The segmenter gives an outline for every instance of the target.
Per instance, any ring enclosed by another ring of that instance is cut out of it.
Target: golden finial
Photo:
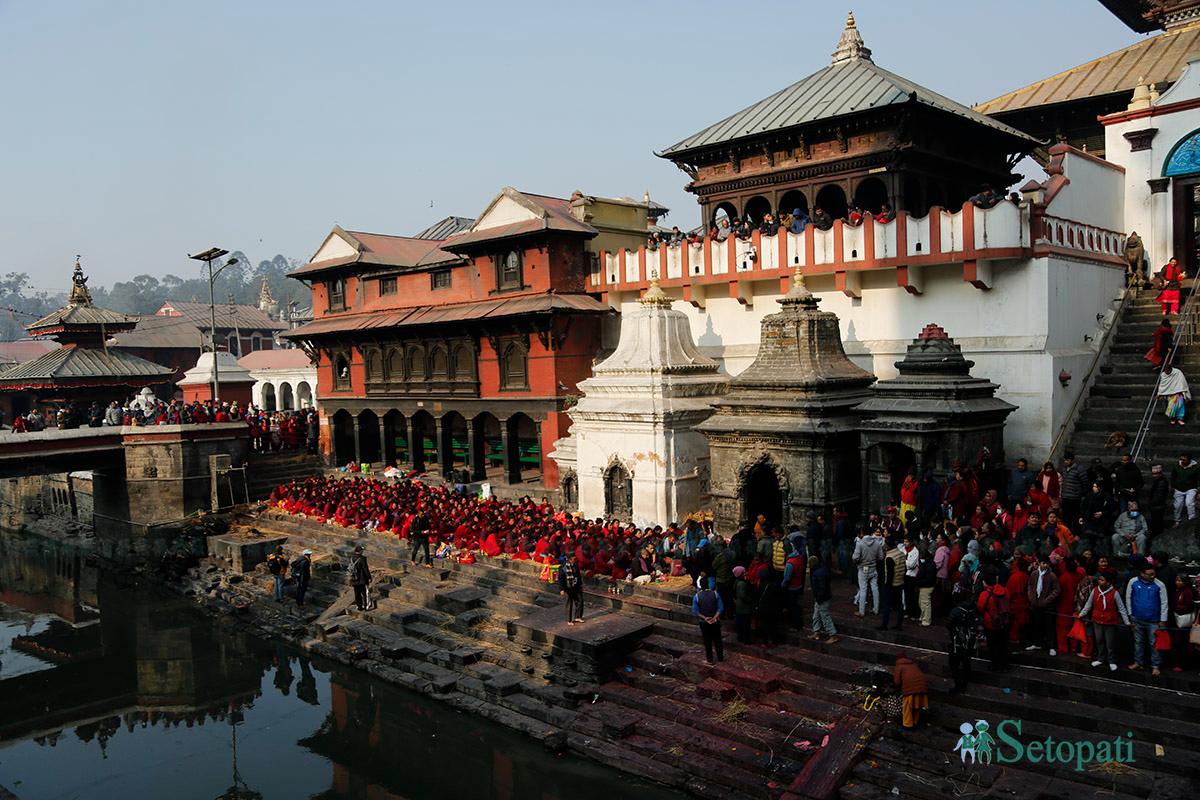
[[[856,28],[856,24],[853,12],[854,11],[850,10],[847,17],[846,28],[852,29]]]
[[[789,289],[787,293],[780,302],[785,306],[794,305],[801,305],[807,307],[815,308],[817,304],[817,299],[808,289],[800,266],[796,265],[791,277]]]
[[[651,306],[657,306],[669,308],[673,302],[670,296],[666,294],[660,286],[658,272],[657,270],[652,270],[650,274],[650,285],[646,292],[639,298],[638,302],[644,305]]]

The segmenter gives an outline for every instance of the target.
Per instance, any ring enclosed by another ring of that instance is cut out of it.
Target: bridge
[[[54,428],[36,432],[18,433],[0,432],[0,479],[20,479],[85,470],[93,473],[96,534],[117,533],[148,533],[152,528],[176,522],[213,507],[223,469],[243,466],[249,450],[249,427],[242,422],[193,425],[117,426],[66,430]],[[6,492],[12,481],[5,481]]]

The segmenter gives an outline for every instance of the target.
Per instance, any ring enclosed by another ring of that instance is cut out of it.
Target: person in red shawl
[[[1169,319],[1164,318],[1161,322],[1159,327],[1154,331],[1152,345],[1144,357],[1155,369],[1159,369],[1168,357],[1174,345],[1174,331]]]
[[[1179,266],[1176,258],[1172,257],[1160,272],[1163,287],[1158,297],[1158,301],[1161,306],[1163,315],[1177,314],[1179,309],[1180,291],[1182,280],[1187,276]]]
[[[1029,578],[1026,561],[1024,557],[1019,556],[1013,559],[1011,570],[1006,585],[1010,600],[1011,625],[1009,635],[1009,642],[1016,644],[1023,644],[1024,630],[1029,621],[1029,603],[1027,592]]]

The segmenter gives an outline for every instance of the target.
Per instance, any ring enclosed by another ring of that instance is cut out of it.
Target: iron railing
[[[1187,298],[1179,311],[1174,327],[1174,337],[1172,347],[1155,374],[1155,380],[1150,392],[1137,432],[1133,446],[1130,451],[1134,461],[1138,460],[1148,438],[1155,408],[1158,398],[1158,391],[1163,368],[1174,361],[1178,349],[1182,346],[1189,346],[1196,341],[1198,319],[1197,315],[1198,301],[1197,296],[1200,289],[1200,270],[1192,277]]]

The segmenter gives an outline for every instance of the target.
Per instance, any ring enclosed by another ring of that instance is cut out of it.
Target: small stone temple
[[[862,484],[867,508],[878,509],[898,500],[900,486],[909,469],[916,468],[918,475],[930,469],[940,480],[950,474],[956,461],[974,466],[986,447],[994,465],[1004,462],[1003,437],[1005,420],[1017,407],[994,396],[999,385],[969,374],[974,362],[965,359],[959,347],[940,326],[929,323],[908,346],[905,358],[895,364],[900,375],[874,384],[871,398],[856,408],[865,418],[860,424],[860,443],[863,468]]]
[[[714,400],[726,391],[728,382],[715,361],[700,354],[692,340],[687,315],[671,308],[672,299],[660,288],[656,275],[635,309],[622,314],[619,343],[611,355],[593,369],[593,376],[578,385],[584,396],[569,413],[573,422],[570,436],[557,442],[552,457],[559,463],[565,495],[575,484],[578,489],[578,508],[585,517],[609,516],[645,524],[665,524],[702,509],[709,482],[708,443],[694,427],[711,415]]]
[[[81,263],[76,260],[67,305],[39,319],[26,328],[31,337],[52,337],[61,347],[0,373],[0,392],[11,405],[5,410],[11,414],[24,413],[36,406],[63,406],[73,402],[82,414],[93,400],[104,405],[113,400],[124,401],[128,396],[149,385],[162,386],[169,383],[172,369],[109,346],[109,340],[113,335],[135,329],[138,323],[137,317],[94,306]]]
[[[758,355],[751,365],[731,381],[728,394],[716,401],[713,415],[698,426],[710,443],[712,509],[719,530],[731,532],[740,524],[763,514],[771,523],[800,522],[808,510],[822,510],[835,505],[858,506],[861,475],[858,445],[858,406],[869,399],[874,376],[851,362],[844,353],[837,315],[818,310],[818,299],[809,292],[798,267],[786,295],[779,301],[783,309],[762,319]]]

